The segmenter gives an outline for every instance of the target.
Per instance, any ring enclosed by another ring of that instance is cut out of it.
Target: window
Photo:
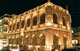
[[[13,26],[13,31],[15,28],[15,23]]]
[[[11,31],[11,26],[10,24],[9,31]]]
[[[21,28],[25,27],[24,26],[24,19],[21,23]]]
[[[57,24],[57,18],[56,14],[53,14],[53,23]]]
[[[17,29],[19,29],[19,21],[17,24]]]
[[[37,17],[36,15],[33,19],[33,25],[36,25],[37,23]]]
[[[64,16],[63,18],[63,25],[66,26]]]
[[[29,28],[30,24],[30,19],[28,19],[27,21],[27,25]]]
[[[45,22],[45,14],[42,14],[40,18],[40,24],[46,23]]]

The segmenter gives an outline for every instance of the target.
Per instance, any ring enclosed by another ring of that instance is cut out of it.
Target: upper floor
[[[69,30],[71,29],[71,16],[68,11],[67,9],[63,9],[63,8],[54,4],[50,2],[48,2],[44,4],[35,8],[30,10],[18,15],[13,15],[15,14],[11,15],[12,17],[13,18],[9,18],[8,23],[8,31],[11,32],[22,30],[27,30],[41,28],[50,27],[58,29]]]

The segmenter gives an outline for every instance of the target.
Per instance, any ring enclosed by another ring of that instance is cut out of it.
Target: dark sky
[[[10,14],[19,14],[31,9],[43,4],[48,1],[46,0],[0,0],[0,16],[4,15],[5,13]],[[64,8],[66,8],[66,5],[68,5],[68,8],[71,15],[72,21],[72,27],[76,27],[80,26],[80,0],[52,0],[50,1],[54,3],[54,4],[62,6]]]

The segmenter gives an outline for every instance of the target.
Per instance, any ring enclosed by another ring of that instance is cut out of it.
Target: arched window
[[[32,45],[37,45],[37,38],[35,34],[32,38]]]
[[[24,19],[21,23],[21,28],[25,27],[24,26]]]
[[[63,25],[66,26],[64,16],[63,18]]]
[[[37,17],[36,15],[33,19],[33,25],[37,25]]]
[[[42,14],[40,18],[40,24],[46,23],[45,22],[45,14]]]
[[[53,14],[53,23],[57,24],[57,15],[55,14]]]
[[[27,25],[29,28],[30,24],[30,19],[28,19],[27,21]]]
[[[53,35],[53,41],[54,47],[57,47],[59,44],[58,45],[59,41],[59,37],[58,37],[55,35]]]
[[[9,31],[11,31],[11,26],[10,24]]]
[[[13,31],[15,28],[15,23],[13,26]]]
[[[17,29],[19,29],[19,21],[17,24]]]
[[[40,34],[38,40],[38,45],[45,45],[45,35],[44,34]]]

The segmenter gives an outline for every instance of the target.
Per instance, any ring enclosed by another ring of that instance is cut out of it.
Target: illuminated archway
[[[39,45],[45,45],[45,35],[44,34],[40,34],[39,37],[38,41]]]
[[[53,43],[54,47],[57,47],[59,44],[59,38],[55,35],[53,35]]]

